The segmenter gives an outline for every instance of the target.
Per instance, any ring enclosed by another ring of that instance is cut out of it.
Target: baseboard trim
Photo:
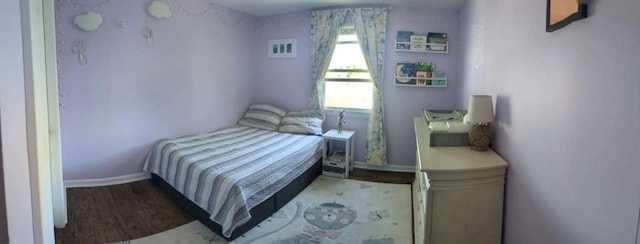
[[[126,175],[114,177],[93,179],[88,179],[68,180],[64,182],[67,189],[68,188],[95,187],[122,184],[143,180],[150,179],[150,174],[145,172],[140,173]],[[395,165],[391,164],[380,166],[369,164],[362,162],[356,161],[354,165],[355,168],[380,171],[399,172],[415,172],[415,166],[403,165]]]
[[[88,179],[68,180],[64,182],[66,187],[69,188],[93,187],[114,185],[128,183],[142,180],[151,179],[150,174],[145,172],[141,172],[143,173],[138,173],[114,177],[93,179]]]
[[[405,165],[397,165],[389,164],[382,166],[380,166],[374,165],[359,161],[355,161],[354,168],[358,168],[363,169],[380,171],[399,172],[415,172],[415,166]]]

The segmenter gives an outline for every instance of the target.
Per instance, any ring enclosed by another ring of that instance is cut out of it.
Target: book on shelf
[[[427,46],[426,42],[425,44],[412,44],[414,43],[410,44],[410,50],[413,51],[427,51]]]
[[[427,43],[427,36],[425,35],[411,35],[410,38],[410,42],[414,43],[418,43],[425,44]]]
[[[419,71],[432,71],[434,70],[434,66],[432,62],[430,61],[426,61],[427,60],[423,61],[416,61],[416,70]]]
[[[345,160],[345,151],[336,151],[327,157],[323,164],[322,171],[323,175],[344,178],[345,176],[346,167]]]
[[[446,80],[433,80],[433,84],[431,85],[436,86],[442,87],[446,86]]]
[[[434,74],[433,81],[433,85],[436,86],[446,86],[446,82],[447,76],[445,73],[441,72],[435,72]]]
[[[427,84],[428,79],[426,78],[431,78],[426,76],[430,75],[428,71],[416,71],[416,85],[419,85],[426,86]]]
[[[346,159],[345,158],[345,152],[343,151],[339,151],[330,155],[327,159],[329,161],[339,164],[344,164]]]
[[[396,49],[401,50],[410,50],[411,46],[409,43],[410,41],[411,43],[411,35],[413,35],[413,32],[411,31],[398,31],[397,34],[396,45]],[[400,43],[403,42],[405,43]]]
[[[414,62],[398,62],[396,68],[396,84],[416,85],[416,82],[414,78],[416,73],[416,63]]]
[[[430,51],[447,51],[447,45],[446,45],[448,41],[447,34],[445,33],[433,33],[431,32],[427,34],[427,42],[429,43],[427,46],[427,50]],[[438,44],[442,44],[443,45],[438,45]]]

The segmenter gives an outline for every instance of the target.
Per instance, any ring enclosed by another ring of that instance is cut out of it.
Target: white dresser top
[[[484,171],[490,170],[493,171],[498,170],[504,174],[504,170],[508,166],[507,162],[491,149],[481,152],[471,150],[469,146],[439,146],[431,147],[429,141],[429,133],[426,120],[420,117],[415,117],[414,122],[417,147],[417,166],[420,171],[431,173],[456,173]]]

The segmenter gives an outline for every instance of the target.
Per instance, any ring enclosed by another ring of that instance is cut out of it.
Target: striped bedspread
[[[234,126],[208,133],[163,140],[157,143],[148,156],[144,168],[148,172],[155,173],[192,201],[210,213],[213,221],[221,225],[225,236],[230,237],[233,230],[251,218],[249,210],[258,205],[291,182],[309,168],[320,158],[322,138],[318,136],[301,135],[273,132],[242,126]]]

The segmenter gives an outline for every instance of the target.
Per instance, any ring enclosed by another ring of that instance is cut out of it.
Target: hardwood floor
[[[372,170],[359,169],[355,168],[350,174],[350,179],[359,180],[378,182],[388,183],[405,184],[411,184],[413,181],[416,173],[396,172],[376,171]]]
[[[164,192],[150,180],[111,186],[67,189],[69,221],[65,229],[55,229],[56,243],[71,244],[100,244],[134,239],[158,233],[191,222],[193,218],[181,210],[179,206]],[[413,181],[414,173],[385,172],[359,169],[353,169],[350,179],[390,183],[409,183]]]
[[[105,243],[121,241],[143,237],[185,224],[194,220],[190,216],[182,211],[179,206],[172,201],[169,196],[165,193],[150,180],[136,182],[118,185],[100,187],[78,188],[67,188],[68,206],[68,225],[63,229],[55,229],[56,243],[73,244]]]

